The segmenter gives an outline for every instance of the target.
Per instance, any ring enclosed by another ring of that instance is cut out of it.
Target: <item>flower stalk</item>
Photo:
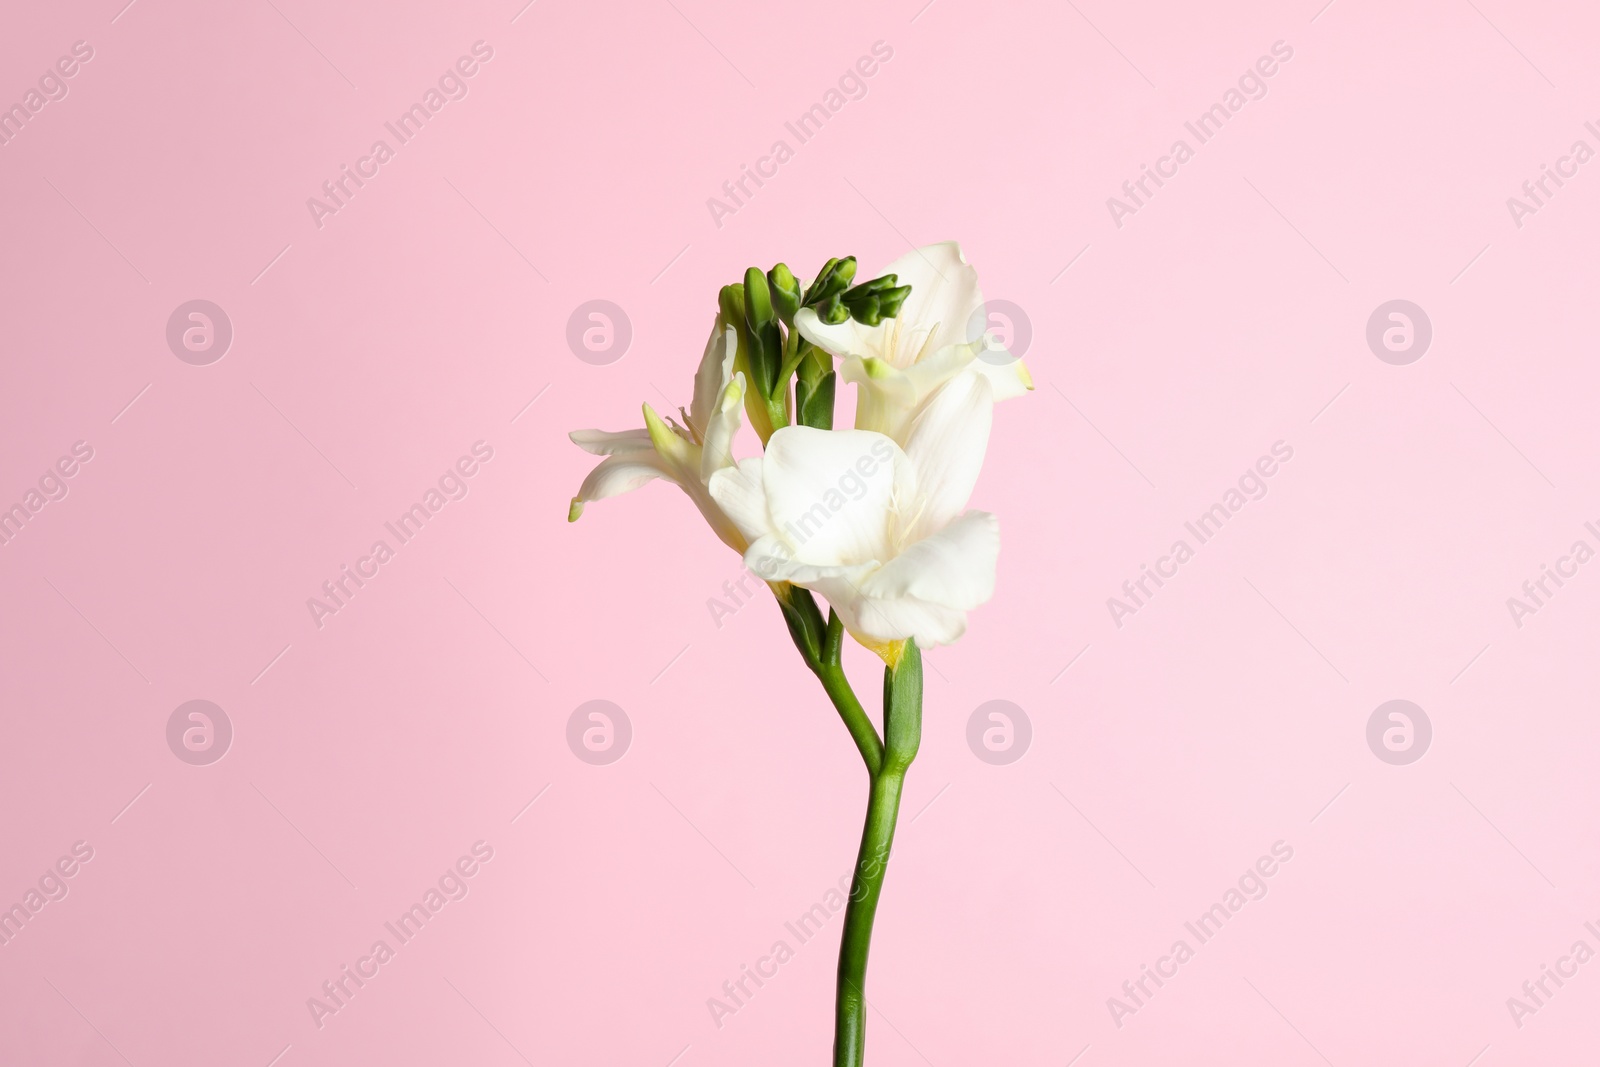
[[[857,745],[869,775],[868,806],[844,922],[837,973],[833,1067],[862,1067],[865,1042],[865,982],[871,938],[893,841],[906,772],[918,752],[921,734],[922,669],[920,653],[913,638],[896,644],[886,656],[883,696],[884,733],[882,739],[852,689],[840,665],[844,626],[832,610],[825,626],[811,592],[790,585],[775,591],[797,648],[828,694]]]
[[[866,818],[844,924],[837,975],[834,1067],[862,1067],[865,1042],[865,981],[871,937],[892,846],[905,776],[920,744],[922,681],[920,654],[913,640],[907,642],[896,666],[886,667],[884,689],[885,745],[881,769],[872,775]]]

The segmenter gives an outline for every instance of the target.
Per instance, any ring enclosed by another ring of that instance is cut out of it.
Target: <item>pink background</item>
[[[1581,5],[1473,1],[1202,4],[739,4],[702,0],[436,4],[78,0],[13,9],[0,42],[0,103],[17,100],[79,39],[95,54],[0,153],[7,231],[1,250],[0,502],[9,507],[81,439],[95,454],[0,552],[5,759],[0,904],[18,901],[77,840],[95,854],[0,953],[0,1059],[9,1064],[819,1064],[827,1061],[838,917],[719,1029],[706,1005],[851,867],[866,794],[859,758],[764,597],[716,626],[706,605],[740,569],[676,491],[660,484],[565,523],[566,501],[590,465],[565,432],[638,425],[638,404],[684,405],[719,285],[780,257],[808,276],[827,255],[856,253],[867,276],[917,243],[961,239],[989,294],[1026,309],[1037,392],[1001,408],[975,504],[1002,517],[998,592],[959,645],[929,653],[923,752],[913,767],[869,972],[871,1064],[1548,1064],[1593,1057],[1600,963],[1592,961],[1518,1028],[1505,1003],[1600,921],[1595,699],[1600,564],[1587,565],[1519,629],[1505,603],[1600,518],[1592,308],[1600,165],[1592,162],[1518,228],[1505,203],[1600,119],[1595,16]],[[1280,439],[1295,453],[1251,502],[1121,629],[1105,602]],[[480,839],[495,851],[453,901],[319,1029],[305,1004]],[[1119,1028],[1106,1005],[1280,839],[1295,850],[1269,887]],[[494,58],[336,214],[315,225],[305,204],[480,39]],[[320,630],[305,605],[480,439],[494,458]],[[1279,40],[1294,50],[1266,87],[1119,229],[1105,204]],[[720,228],[705,205],[880,40],[894,52],[852,100]],[[1372,709],[1399,697],[1425,708],[1435,736],[1420,762],[1392,767],[1367,748]],[[1434,342],[1407,367],[1380,362],[1364,340],[1372,310],[1397,297],[1426,309]],[[593,767],[567,748],[568,715],[596,698],[625,708],[634,736],[623,760]],[[967,748],[967,717],[995,698],[1024,708],[1034,739],[1021,761],[992,767]],[[220,362],[182,363],[164,339],[172,310],[197,298],[223,307],[235,336]],[[220,705],[235,730],[225,759],[189,766],[167,746],[168,717],[194,698]],[[568,350],[567,318],[592,298],[625,308],[634,336],[621,360],[594,366]],[[850,663],[862,694],[876,696],[878,672],[864,653]]]

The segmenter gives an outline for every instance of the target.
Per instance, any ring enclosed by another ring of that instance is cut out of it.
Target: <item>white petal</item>
[[[571,440],[586,451],[598,455],[608,455],[643,450],[653,450],[648,429],[640,428],[615,432],[594,429],[573,431],[568,435]]]
[[[987,358],[979,357],[970,365],[989,380],[996,402],[1023,395],[1034,388],[1033,380],[1022,360],[1008,357],[1003,349],[991,349]]]
[[[709,493],[716,504],[752,545],[775,532],[767,508],[766,492],[762,480],[763,458],[750,457],[739,461],[737,465],[717,470],[709,480]]]
[[[582,512],[585,503],[618,495],[631,491],[656,478],[664,478],[675,481],[665,463],[651,450],[620,456],[609,456],[596,466],[584,480],[577,495],[572,499],[569,511],[569,521],[575,521]]]
[[[859,386],[854,427],[859,430],[869,430],[885,434],[898,442],[903,441],[910,417],[918,401],[915,385],[905,372],[874,356],[869,360],[847,358],[841,362],[838,373],[842,381]]]
[[[913,598],[882,600],[862,598],[850,607],[852,614],[848,620],[841,611],[841,617],[856,638],[871,647],[914,637],[923,648],[953,643],[964,634],[966,627],[966,612]]]
[[[948,347],[928,354],[907,368],[900,369],[882,360],[845,359],[839,367],[840,376],[845,382],[860,385],[855,423],[856,429],[867,429],[886,434],[902,445],[906,442],[912,420],[928,397],[972,364],[974,347],[964,344]]]
[[[744,374],[738,373],[722,390],[718,403],[710,412],[707,423],[703,428],[704,439],[700,463],[700,480],[707,484],[715,472],[733,465],[732,444],[741,424],[745,385]]]
[[[712,496],[707,486],[700,481],[691,479],[680,484],[719,539],[741,555],[748,549],[749,540],[731,520]]]
[[[915,475],[903,451],[884,435],[860,430],[831,431],[793,425],[774,432],[761,463],[767,509],[774,532],[782,534],[794,550],[796,560],[817,565],[849,565],[889,558],[891,522],[898,508],[914,501]]]
[[[724,391],[729,382],[736,350],[737,334],[732,326],[721,327],[720,316],[713,327],[695,376],[693,397],[689,417],[694,433],[702,440],[708,435],[708,423],[719,406]]]
[[[938,532],[906,547],[901,553],[867,578],[861,590],[868,599],[886,601],[907,598],[967,611],[987,601],[993,594],[999,547],[998,521],[994,515],[982,512],[970,512]]]
[[[912,289],[897,317],[899,321],[933,330],[932,336],[921,342],[931,351],[969,341],[970,320],[983,304],[976,271],[965,259],[958,242],[943,242],[916,249],[890,264],[877,274],[897,274],[898,285],[910,285]]]
[[[893,320],[885,320],[875,327],[863,325],[851,318],[840,324],[824,323],[813,308],[802,308],[796,313],[795,324],[802,336],[813,344],[836,357],[887,358],[890,354],[887,347],[893,327]]]
[[[913,540],[947,526],[965,509],[982,467],[992,422],[993,400],[989,380],[977,373],[962,373],[935,392],[911,426],[905,450],[915,469],[922,500],[919,514],[905,517],[916,523],[904,533]]]
[[[832,591],[846,600],[858,596],[859,585],[877,566],[876,561],[853,565],[820,566],[796,561],[786,541],[774,534],[752,542],[745,555],[745,564],[753,573],[767,581],[784,581],[814,589],[826,596]]]

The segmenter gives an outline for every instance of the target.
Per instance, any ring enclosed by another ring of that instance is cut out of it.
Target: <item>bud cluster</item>
[[[803,338],[794,322],[801,309],[810,308],[822,322],[837,325],[853,319],[871,327],[897,315],[912,288],[898,285],[893,273],[852,286],[857,266],[855,257],[829,258],[810,285],[804,287],[783,262],[764,272],[754,266],[746,270],[743,282],[725,286],[719,294],[720,322],[735,329],[738,341],[735,363],[750,385],[746,398],[747,413],[764,443],[779,427],[792,424],[831,430],[836,377],[830,355]],[[792,377],[795,383],[792,397],[789,384]]]

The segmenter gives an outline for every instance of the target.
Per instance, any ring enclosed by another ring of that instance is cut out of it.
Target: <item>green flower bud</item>
[[[850,315],[857,321],[870,326],[879,325],[884,318],[892,318],[899,310],[910,290],[909,286],[896,286],[897,276],[888,274],[854,287],[842,294],[841,300]]]
[[[830,259],[806,293],[804,304],[810,306],[821,304],[830,298],[844,292],[849,286],[854,277],[857,265],[855,258],[853,256],[840,259]]]
[[[779,368],[783,360],[782,339],[766,276],[760,269],[752,267],[746,271],[744,283],[745,305],[745,321],[750,340],[750,364],[753,378],[762,395],[770,399],[774,396]]]
[[[904,302],[911,292],[911,286],[907,285],[884,290],[876,294],[879,302],[880,312],[884,318],[892,318],[898,315]]]
[[[863,294],[879,292],[894,287],[897,281],[897,276],[893,274],[888,274],[857,285],[852,288],[850,292]]]
[[[834,325],[842,324],[850,319],[850,312],[845,306],[839,295],[835,294],[817,306],[817,312],[820,319],[827,324]]]
[[[810,306],[819,302],[823,288],[839,261],[837,257],[831,257],[819,271],[803,295],[802,306]]]
[[[801,305],[802,296],[798,282],[786,264],[779,263],[766,275],[775,309],[786,326],[792,326],[796,312]]]
[[[751,361],[752,343],[746,317],[746,302],[744,285],[739,284],[723,286],[719,293],[720,323],[725,326],[731,325],[736,329],[737,345],[734,366],[735,371],[744,374],[747,381],[754,385],[756,379]],[[785,423],[781,405],[773,406],[756,386],[745,391],[745,409],[751,424],[764,444],[769,439],[774,430]]]
[[[744,329],[744,287],[740,284],[723,286],[719,293],[719,307],[724,324],[733,324],[743,335]],[[744,347],[741,342],[741,355]]]

